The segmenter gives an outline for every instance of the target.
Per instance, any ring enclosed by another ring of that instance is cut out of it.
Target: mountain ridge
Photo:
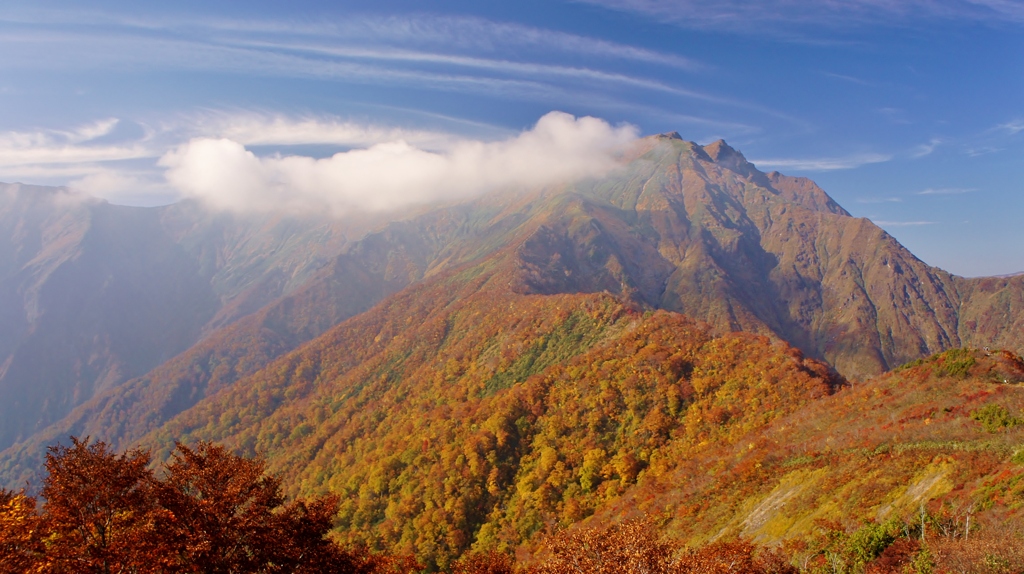
[[[69,433],[90,433],[125,447],[341,322],[373,307],[379,300],[454,269],[501,255],[507,268],[507,289],[521,296],[605,292],[642,307],[677,311],[708,323],[716,333],[744,330],[787,340],[813,358],[828,361],[849,377],[862,378],[944,349],[968,344],[1022,350],[1024,278],[962,279],[921,262],[884,231],[865,219],[854,218],[812,181],[759,170],[723,141],[701,146],[670,134],[643,139],[621,168],[605,178],[513,194],[483,197],[471,202],[423,212],[384,226],[338,248],[338,253],[321,258],[307,278],[282,295],[286,277],[270,280],[277,286],[253,300],[272,299],[269,304],[221,308],[228,320],[209,328],[198,345],[143,376],[78,407],[77,412],[31,439],[8,448],[0,458],[6,480],[30,467],[46,443]],[[183,216],[175,229],[191,229],[188,217]],[[243,284],[252,277],[241,271]],[[301,241],[291,248],[301,254]]]

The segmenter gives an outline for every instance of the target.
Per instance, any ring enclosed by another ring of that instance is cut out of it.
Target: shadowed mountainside
[[[0,394],[3,398],[0,416],[0,444],[6,446],[63,417],[76,405],[129,378],[145,372],[191,346],[217,310],[217,298],[208,282],[203,281],[198,264],[159,225],[159,211],[115,206],[71,196],[58,190],[7,186],[0,191],[5,203],[0,209],[0,327]]]
[[[115,206],[61,189],[0,184],[0,405],[0,446],[29,436],[67,415],[74,407],[146,373],[196,344],[207,334],[253,312],[302,285],[352,238],[364,233],[373,220],[364,223],[280,217],[244,217],[211,213],[191,201],[157,208]]]

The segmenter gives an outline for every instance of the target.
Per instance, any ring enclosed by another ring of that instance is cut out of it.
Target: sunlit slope
[[[668,531],[695,544],[720,537],[744,536],[768,545],[791,539],[807,539],[829,521],[854,530],[862,524],[896,518],[910,522],[917,521],[922,507],[938,520],[928,528],[949,528],[955,520],[963,530],[968,511],[976,528],[1000,530],[1024,525],[1024,362],[1012,353],[971,350],[953,350],[845,389],[808,405],[733,444],[713,444],[679,451],[675,458],[681,462],[672,472],[640,484],[592,518],[596,522],[618,520],[624,515],[648,513],[663,517]]]
[[[446,273],[387,299],[373,310],[351,319],[172,420],[143,441],[165,455],[173,440],[215,440],[249,453],[262,453],[295,493],[338,493],[344,500],[338,528],[345,537],[368,542],[378,548],[414,553],[427,563],[443,565],[471,547],[516,547],[548,525],[567,525],[584,518],[650,476],[659,476],[678,465],[673,445],[732,442],[836,388],[840,382],[824,364],[807,360],[783,343],[748,334],[717,335],[677,313],[643,311],[608,294],[522,295],[506,288],[515,275],[514,266],[483,264]]]

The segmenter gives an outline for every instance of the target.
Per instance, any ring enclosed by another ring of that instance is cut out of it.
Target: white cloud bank
[[[604,175],[617,167],[620,154],[639,137],[635,126],[614,126],[594,117],[577,118],[558,111],[543,116],[533,128],[507,140],[494,142],[460,141],[441,152],[428,151],[402,140],[375,144],[367,148],[342,152],[323,159],[301,156],[258,156],[233,139],[196,138],[162,157],[168,182],[186,196],[198,198],[216,208],[246,211],[286,210],[291,211],[330,210],[337,213],[353,210],[378,211],[437,201],[464,199],[495,190],[550,185],[577,179]]]

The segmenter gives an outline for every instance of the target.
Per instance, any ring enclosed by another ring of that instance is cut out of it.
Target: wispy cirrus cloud
[[[921,144],[914,147],[910,152],[910,157],[914,159],[918,159],[926,157],[932,154],[945,141],[940,138],[931,138],[927,143]]]
[[[279,50],[359,61],[392,62],[410,64],[438,64],[463,69],[485,70],[499,73],[541,78],[571,79],[611,84],[620,84],[632,87],[656,91],[712,102],[721,102],[723,97],[670,85],[661,81],[591,68],[516,61],[437,53],[390,49],[372,49],[347,46],[343,47],[293,43],[245,42],[236,45],[248,48]]]
[[[979,188],[948,187],[941,188],[929,188],[916,192],[917,195],[922,195],[926,196],[933,195],[957,195],[971,193],[979,191]]]
[[[264,77],[307,78],[373,86],[460,93],[540,102],[558,108],[566,102],[592,109],[610,110],[641,98],[640,94],[679,96],[717,110],[739,109],[796,123],[800,120],[761,104],[681,83],[679,73],[701,73],[710,67],[685,56],[560,31],[470,17],[445,17],[426,14],[380,17],[361,15],[330,22],[165,18],[154,20],[82,11],[71,15],[40,11],[29,17],[4,19],[0,12],[0,69],[65,70],[158,70],[211,71]]]
[[[146,197],[168,197],[168,186],[150,167],[163,151],[156,142],[152,141],[153,130],[135,129],[136,134],[127,138],[115,132],[123,122],[116,118],[107,118],[67,129],[43,129],[0,132],[0,180],[65,185],[98,197],[119,201],[132,202],[143,198],[142,203],[151,203]]]
[[[802,171],[826,171],[852,169],[865,165],[886,162],[891,160],[893,156],[888,154],[866,153],[837,157],[811,158],[777,158],[755,159],[750,161],[761,168],[785,168]]]
[[[903,202],[903,199],[898,197],[864,197],[856,199],[857,203],[868,204],[895,203],[899,203]]]
[[[996,126],[996,131],[1000,131],[1011,135],[1015,135],[1023,131],[1024,131],[1024,120],[1020,120],[1018,119]]]
[[[60,13],[37,14],[34,18],[19,18],[16,22],[42,24],[48,23],[106,25],[152,32],[167,32],[201,38],[213,37],[221,41],[258,38],[270,40],[318,41],[355,48],[371,46],[412,47],[472,54],[508,54],[511,49],[549,55],[556,53],[641,62],[689,70],[701,70],[707,66],[691,58],[593,37],[573,34],[558,30],[490,20],[471,16],[445,16],[426,13],[383,16],[352,14],[341,21],[271,20],[163,17],[157,20],[92,12],[79,12],[71,15]]]
[[[472,74],[457,70],[430,70],[413,67],[387,66],[350,59],[327,59],[270,49],[161,38],[139,38],[128,35],[67,33],[46,39],[29,34],[19,37],[0,35],[0,47],[8,57],[0,63],[0,68],[28,69],[127,70],[156,69],[227,72],[266,77],[332,79],[353,83],[392,86],[413,86],[443,91],[496,94],[535,100],[547,100],[566,97],[572,93],[572,87],[522,75],[500,75]]]
[[[830,72],[821,72],[826,77],[837,79],[849,83],[869,87],[874,87],[876,84],[867,80],[857,77],[849,75]]]
[[[0,11],[0,70],[95,73],[216,72],[242,77],[316,80],[386,91],[397,102],[412,90],[434,93],[427,101],[443,94],[537,103],[548,109],[574,108],[586,113],[616,116],[637,102],[655,101],[661,109],[658,122],[673,116],[684,125],[713,126],[715,134],[730,138],[760,130],[759,122],[780,120],[807,130],[807,121],[758,102],[697,85],[687,75],[699,76],[712,69],[701,62],[681,55],[552,29],[471,17],[412,14],[397,16],[352,15],[341,20],[279,20],[196,18],[181,16],[146,18],[83,10],[67,13],[38,9],[14,18]]]
[[[321,24],[257,21],[167,19],[158,21],[117,17],[86,12],[77,19],[42,11],[33,18],[6,19],[7,29],[0,31],[0,45],[9,56],[0,66],[19,67],[64,67],[107,68],[111,66],[139,66],[231,71],[269,75],[343,78],[353,81],[415,84],[467,89],[484,87],[532,89],[542,93],[541,84],[551,79],[623,84],[714,101],[718,98],[642,76],[605,70],[599,66],[552,64],[552,57],[574,55],[599,65],[609,61],[636,62],[694,71],[704,66],[682,56],[557,31],[473,18],[417,16],[375,18],[362,16],[347,19],[343,23]]]
[[[150,156],[142,142],[114,143],[95,142],[99,139],[110,134],[118,123],[118,119],[105,119],[64,130],[54,130],[16,131],[0,132],[0,169],[13,167],[46,164],[65,164],[133,159]]]
[[[343,22],[324,25],[274,25],[273,30],[305,37],[338,38],[363,42],[370,41],[392,45],[413,45],[448,48],[471,53],[507,53],[510,47],[523,48],[546,53],[553,51],[569,54],[649,63],[689,70],[699,70],[705,67],[702,63],[690,58],[596,38],[514,23],[498,22],[474,17],[421,15],[389,17],[360,16]],[[248,29],[259,30],[260,24]]]
[[[441,149],[449,147],[464,138],[450,132],[410,128],[374,123],[359,122],[328,115],[315,115],[293,116],[276,113],[262,113],[254,111],[207,111],[177,119],[177,125],[170,123],[165,124],[167,131],[178,131],[190,137],[226,138],[248,146],[293,146],[326,145],[345,147],[364,147],[391,141],[403,141],[428,149]],[[491,131],[505,131],[493,126],[485,126]]]
[[[877,225],[881,227],[910,227],[932,225],[938,224],[940,222],[920,220],[902,221],[877,220],[871,220]]]
[[[576,0],[616,10],[637,13],[671,22],[684,27],[767,34],[823,26],[832,29],[841,29],[869,25],[909,25],[929,20],[966,21],[1001,23],[1008,21],[1024,23],[1024,3],[1012,0],[903,0],[899,2],[889,2],[881,0],[768,0],[753,2],[746,0],[722,0],[712,3],[695,0]]]

